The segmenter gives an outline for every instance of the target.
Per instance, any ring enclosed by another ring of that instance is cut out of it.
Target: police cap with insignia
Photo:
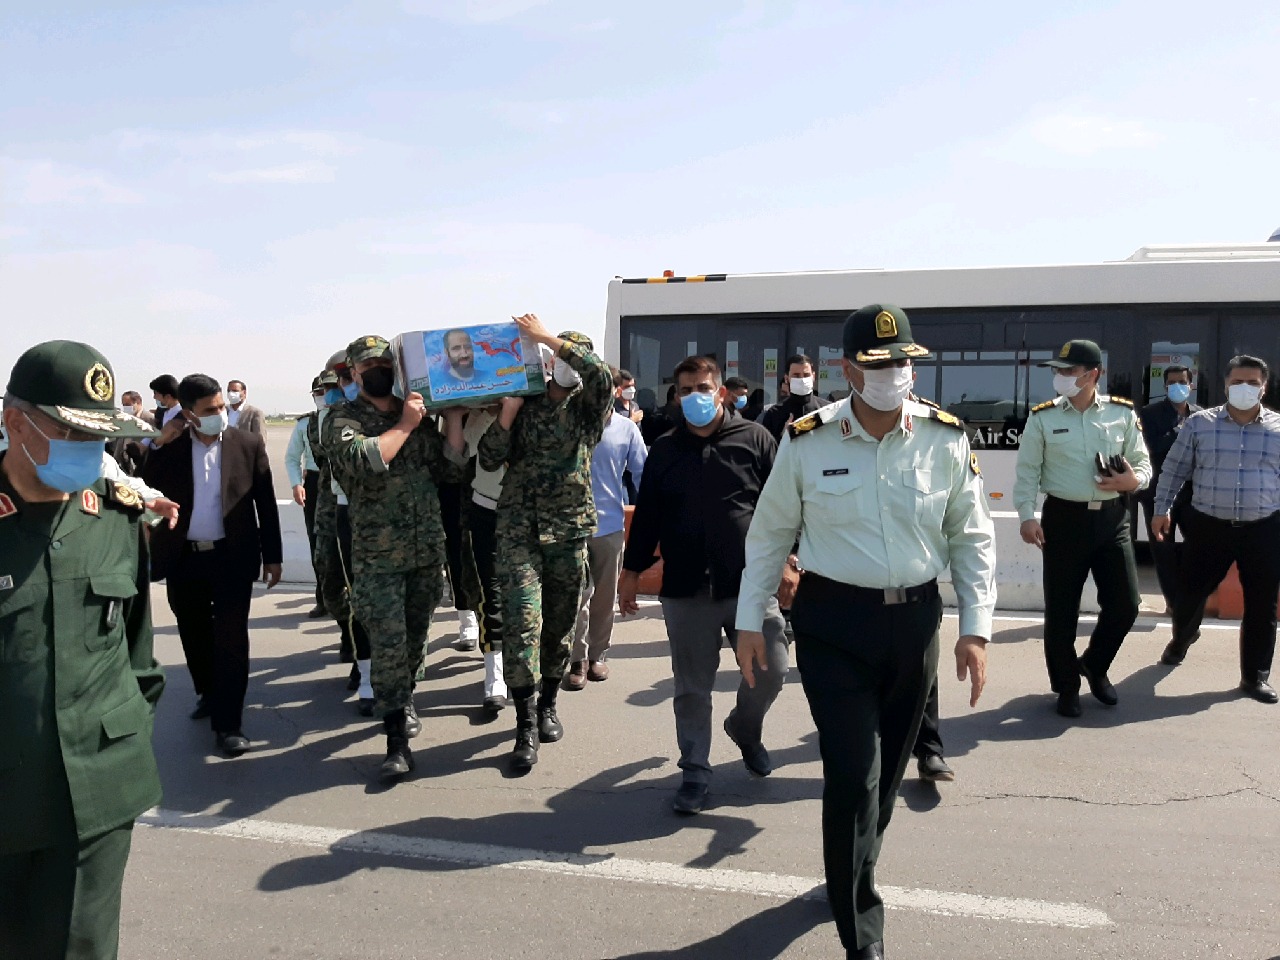
[[[390,358],[390,342],[379,336],[371,335],[358,338],[349,345],[346,352],[346,359],[348,364],[353,367],[363,361]]]
[[[157,430],[143,421],[117,408],[114,373],[108,360],[94,348],[81,342],[58,340],[41,343],[27,350],[15,363],[7,387],[7,395],[26,401],[63,426],[88,434],[110,439],[155,436]]]
[[[900,307],[888,304],[872,304],[855,311],[845,319],[843,330],[843,348],[845,357],[861,364],[875,364],[905,359],[916,360],[931,358],[930,350],[914,341],[908,316]]]
[[[1100,366],[1102,362],[1102,353],[1100,347],[1092,340],[1071,340],[1064,344],[1055,359],[1039,363],[1038,366],[1066,369],[1078,366]]]

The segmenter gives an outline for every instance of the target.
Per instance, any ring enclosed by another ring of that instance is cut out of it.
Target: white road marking
[[[518,870],[782,899],[825,900],[826,894],[823,882],[812,878],[724,869],[700,869],[665,863],[640,861],[608,856],[533,850],[398,835],[376,831],[359,831],[250,819],[236,819],[153,808],[138,819],[138,825],[155,828],[189,830],[216,836],[355,853],[435,861],[474,867]],[[890,908],[1009,922],[1079,928],[1107,927],[1114,923],[1105,912],[1078,904],[884,886],[879,891]]]

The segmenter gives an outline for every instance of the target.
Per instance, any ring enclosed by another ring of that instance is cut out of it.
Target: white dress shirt
[[[228,415],[229,425],[233,427],[238,427],[238,422],[240,418],[240,409],[228,406],[227,411]]]
[[[222,440],[220,436],[208,446],[193,436],[191,442],[193,482],[194,494],[187,539],[194,541],[211,541],[223,539],[225,535],[221,486],[221,460]]]

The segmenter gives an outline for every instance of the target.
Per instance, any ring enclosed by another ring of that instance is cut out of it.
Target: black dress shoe
[[[1067,718],[1078,718],[1083,714],[1078,691],[1059,693],[1056,709],[1057,713]]]
[[[883,941],[875,941],[877,942],[855,950],[850,950],[846,952],[847,960],[884,960],[885,955],[884,950]]]
[[[1082,658],[1079,662],[1079,671],[1085,678],[1092,694],[1097,700],[1105,705],[1112,706],[1118,704],[1118,696],[1114,687],[1109,680],[1106,674],[1097,672],[1090,669]]]
[[[347,680],[347,691],[354,692],[358,690],[361,682],[361,673],[358,665],[353,664]]]
[[[686,815],[691,815],[699,813],[705,808],[709,791],[709,785],[704,783],[685,781],[678,790],[672,802],[672,807],[675,812]]]
[[[485,713],[491,716],[495,716],[508,706],[508,700],[507,696],[492,695],[484,698],[482,706]]]
[[[250,749],[250,742],[239,730],[227,732],[216,732],[216,745],[223,753],[230,757],[237,757]]]
[[[724,721],[723,728],[727,736],[740,750],[744,764],[751,775],[762,778],[770,775],[773,770],[770,757],[767,750],[762,743],[746,744],[735,734],[733,722],[733,715],[731,712]]]
[[[211,715],[211,711],[204,697],[198,697],[195,708],[189,715],[190,719],[194,720],[198,720],[207,718]]]
[[[941,755],[933,754],[927,754],[918,758],[917,768],[920,779],[929,782],[951,782],[955,780],[955,774]]]
[[[360,698],[358,702],[358,711],[361,716],[368,717],[373,717],[375,705],[376,701],[375,698]]]
[[[1240,686],[1241,692],[1264,704],[1276,704],[1280,698],[1275,689],[1265,680],[1242,680]]]
[[[309,619],[319,619],[327,616],[327,612],[325,608],[322,604],[318,603],[306,614]]]
[[[1175,666],[1179,665],[1184,661],[1190,646],[1200,638],[1200,632],[1196,631],[1190,638],[1184,641],[1173,639],[1168,643],[1159,661],[1164,665]]]

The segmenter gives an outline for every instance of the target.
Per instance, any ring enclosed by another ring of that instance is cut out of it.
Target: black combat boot
[[[387,755],[380,769],[380,776],[383,780],[392,781],[397,780],[412,771],[415,765],[407,737],[405,711],[401,709],[388,713],[384,718],[384,727],[387,737]]]
[[[538,760],[539,741],[537,729],[537,711],[532,688],[523,688],[518,690],[512,690],[515,705],[516,727],[516,741],[510,762],[512,769],[518,772],[527,772]]]
[[[405,708],[405,728],[407,737],[411,739],[416,737],[421,733],[422,727],[422,723],[416,712],[415,707],[411,701]]]
[[[563,737],[564,731],[556,713],[556,700],[560,685],[560,679],[552,680],[543,677],[537,708],[537,725],[540,742],[554,742],[559,740]]]

